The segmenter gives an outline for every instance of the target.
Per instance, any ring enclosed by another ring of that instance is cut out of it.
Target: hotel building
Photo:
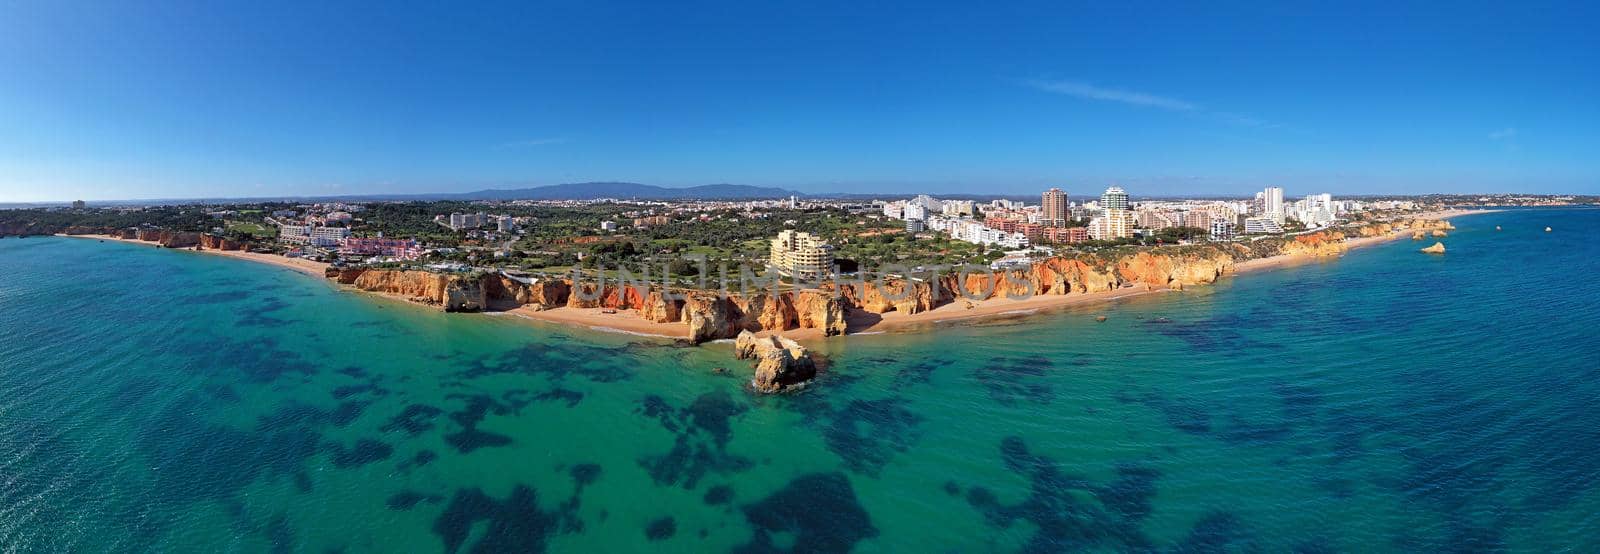
[[[1039,223],[1053,227],[1064,227],[1070,215],[1067,194],[1059,188],[1052,188],[1042,194],[1041,207],[1043,214]]]
[[[815,236],[808,233],[791,230],[784,230],[771,241],[769,265],[783,275],[799,279],[821,279],[831,275],[833,263],[833,247]]]

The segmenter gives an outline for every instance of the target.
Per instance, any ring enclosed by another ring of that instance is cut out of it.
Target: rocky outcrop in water
[[[735,344],[735,358],[755,360],[755,375],[750,385],[757,391],[764,393],[778,393],[802,385],[816,376],[817,368],[808,350],[794,341],[779,336],[759,337],[747,330],[738,335]]]
[[[1434,254],[1442,254],[1446,252],[1445,247],[1441,242],[1436,242],[1432,245],[1421,249],[1420,252]]]

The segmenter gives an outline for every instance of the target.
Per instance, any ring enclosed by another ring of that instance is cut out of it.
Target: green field
[[[277,229],[253,222],[235,221],[226,221],[226,231],[248,234],[258,237],[265,238],[273,238],[277,236]]]

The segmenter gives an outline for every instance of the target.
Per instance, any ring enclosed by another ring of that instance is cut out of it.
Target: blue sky
[[[1600,192],[1600,38],[1589,28],[1600,10],[1580,4],[1474,3],[1448,7],[1379,3],[1316,7],[1301,2],[1154,4],[816,2],[783,6],[763,2],[525,3],[468,9],[443,5],[207,2],[153,3],[0,2],[0,201],[435,192],[603,180],[682,186],[717,182],[779,186],[805,191],[1029,193],[1054,185],[1080,195],[1119,183],[1135,194],[1245,194],[1272,183],[1291,193]]]

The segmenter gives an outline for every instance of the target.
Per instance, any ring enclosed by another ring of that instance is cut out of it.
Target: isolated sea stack
[[[815,377],[817,370],[808,350],[792,340],[777,336],[758,337],[746,329],[738,335],[735,345],[736,358],[756,360],[756,372],[751,384],[754,389],[762,393],[778,393],[801,385]]]
[[[1445,253],[1445,246],[1440,242],[1436,242],[1436,243],[1428,247],[1419,250],[1424,253],[1437,254],[1441,254]]]

